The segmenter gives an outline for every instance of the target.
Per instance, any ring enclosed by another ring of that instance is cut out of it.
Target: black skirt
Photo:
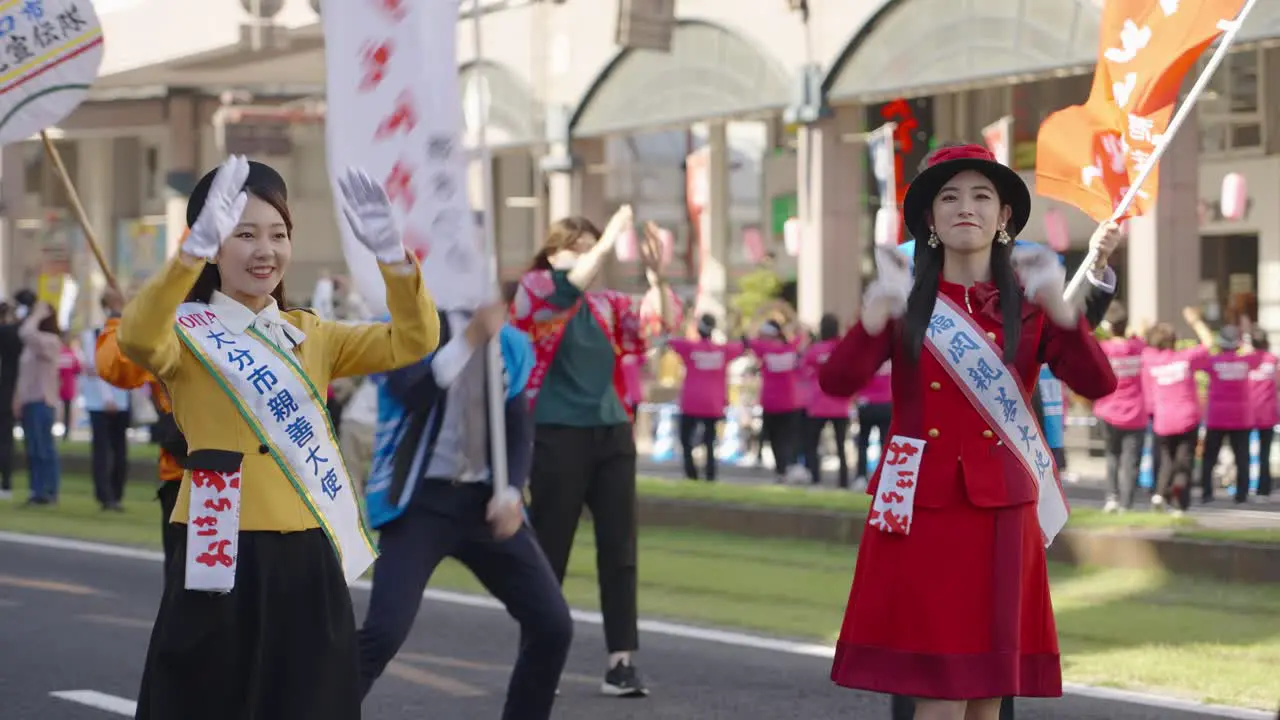
[[[349,591],[333,548],[320,528],[294,533],[240,532],[236,585],[230,594],[185,590],[186,526],[178,526],[176,546],[167,566],[165,589],[150,641],[135,718],[139,720],[359,720],[361,700],[355,620]]]

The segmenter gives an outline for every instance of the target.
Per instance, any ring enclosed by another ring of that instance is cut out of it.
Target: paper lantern
[[[1222,182],[1220,203],[1221,213],[1224,219],[1231,220],[1239,220],[1243,218],[1246,210],[1247,202],[1247,182],[1243,175],[1237,172],[1227,173]]]
[[[797,257],[799,253],[801,244],[801,227],[798,218],[792,217],[785,221],[783,229],[784,243],[785,249],[788,255],[792,257]]]
[[[1061,212],[1055,209],[1050,209],[1045,212],[1043,220],[1045,241],[1049,248],[1059,253],[1065,252],[1069,249],[1070,241],[1069,231],[1066,219]]]
[[[636,261],[638,255],[637,236],[634,227],[629,227],[624,230],[616,242],[615,247],[615,254],[619,262],[629,263]]]
[[[744,228],[742,237],[744,254],[747,261],[753,265],[762,262],[765,256],[765,250],[761,232],[759,228],[754,227]]]
[[[673,233],[665,228],[659,228],[657,233],[660,241],[662,251],[661,258],[661,266],[665,268],[672,262],[674,255],[674,246],[675,242]]]

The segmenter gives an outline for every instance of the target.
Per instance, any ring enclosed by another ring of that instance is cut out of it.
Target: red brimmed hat
[[[993,183],[1002,203],[1011,207],[1012,213],[1005,230],[1015,238],[1027,223],[1031,208],[1031,197],[1025,182],[1014,170],[998,162],[988,149],[978,144],[940,148],[929,157],[928,166],[910,184],[903,203],[903,214],[906,226],[916,240],[922,242],[929,237],[930,231],[927,215],[934,199],[945,183],[957,174],[966,170],[973,170],[981,173]]]

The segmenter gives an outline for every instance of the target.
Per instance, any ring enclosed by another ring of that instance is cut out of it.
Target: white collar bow
[[[294,326],[282,315],[276,302],[272,300],[263,310],[255,314],[241,303],[219,291],[215,291],[209,303],[224,326],[232,333],[238,335],[244,334],[250,327],[256,328],[280,348],[290,350],[301,344],[306,337],[303,331]]]

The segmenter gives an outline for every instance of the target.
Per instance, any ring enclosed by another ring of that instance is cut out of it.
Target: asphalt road
[[[12,537],[0,535],[0,716],[8,720],[101,720],[130,716],[161,583],[160,567],[151,554],[139,551],[125,557],[15,543]],[[829,661],[822,657],[642,630],[643,651],[636,659],[650,679],[653,694],[645,700],[620,700],[597,696],[602,666],[600,626],[588,619],[578,624],[574,650],[563,680],[555,717],[568,720],[635,719],[707,720],[738,717],[777,720],[792,718],[888,718],[886,698],[839,689],[827,681]],[[498,717],[517,637],[513,623],[503,612],[481,604],[428,599],[406,647],[365,704],[365,718],[372,720],[475,720]],[[1263,714],[1204,712],[1070,695],[1055,701],[1019,701],[1019,718],[1026,720],[1186,720],[1215,717],[1265,718]],[[357,612],[362,618],[366,592],[356,589]]]

